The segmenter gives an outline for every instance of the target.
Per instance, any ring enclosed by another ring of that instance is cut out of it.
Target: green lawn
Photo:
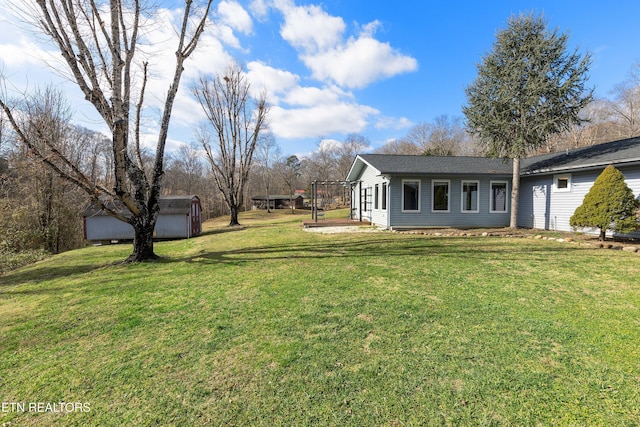
[[[275,426],[544,425],[638,425],[640,421],[640,255],[543,240],[490,237],[434,237],[383,232],[327,235],[303,232],[299,215],[253,213],[240,219],[247,226],[229,230],[224,220],[210,224],[205,236],[189,240],[157,243],[160,262],[131,265],[117,264],[130,253],[131,246],[92,247],[59,255],[0,277],[0,425],[20,426],[253,425]],[[29,411],[33,403],[51,404],[48,412]],[[75,411],[51,412],[60,401]]]

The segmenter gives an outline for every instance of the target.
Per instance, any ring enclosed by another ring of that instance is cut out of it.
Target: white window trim
[[[389,186],[387,182],[382,182],[381,189],[381,211],[385,211],[387,210],[388,200],[388,190]]]
[[[480,181],[476,180],[462,180],[461,183],[461,203],[460,207],[461,213],[480,213]],[[476,194],[477,192],[476,209],[474,210],[464,210],[465,201],[464,186],[466,184],[476,184],[477,188]]]
[[[377,211],[377,210],[381,210],[379,209],[380,203],[380,185],[379,183],[375,183],[374,186],[374,204],[373,209]]]
[[[443,179],[432,179],[431,184],[431,213],[450,213],[451,209],[451,181]],[[446,183],[448,188],[447,199],[447,210],[434,210],[434,199],[435,193],[434,188],[437,183]]]
[[[571,192],[572,182],[572,175],[570,174],[560,174],[558,175],[554,175],[553,180],[553,187],[552,191],[560,193],[565,192]],[[558,188],[558,181],[561,179],[566,179],[567,181],[567,188],[561,188],[563,189]]]
[[[489,192],[489,213],[498,213],[502,214],[509,213],[510,204],[509,191],[509,181],[495,180],[497,181],[490,181]],[[492,208],[494,204],[493,199],[493,184],[505,184],[505,210],[493,210]]]
[[[420,179],[402,179],[401,196],[401,213],[421,213],[421,187],[422,187]],[[404,187],[406,182],[418,182],[418,203],[417,210],[404,210],[405,204],[405,196]]]

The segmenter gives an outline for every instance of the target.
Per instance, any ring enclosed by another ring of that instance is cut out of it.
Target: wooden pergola
[[[312,218],[317,224],[318,218],[318,213],[319,209],[323,209],[318,206],[318,199],[317,195],[318,189],[318,185],[331,186],[339,185],[343,187],[349,186],[351,193],[351,188],[355,183],[348,181],[322,181],[314,180],[311,184],[311,189],[312,195],[311,202]],[[352,204],[354,200],[350,200],[350,204]],[[353,206],[349,206],[351,207],[351,212],[353,211]]]

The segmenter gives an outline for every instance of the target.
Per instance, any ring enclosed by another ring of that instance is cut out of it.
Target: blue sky
[[[329,0],[318,2],[295,0],[227,0],[214,3],[215,23],[209,29],[198,52],[187,65],[182,88],[172,121],[170,148],[193,141],[193,132],[201,115],[188,90],[190,81],[203,72],[220,72],[232,57],[243,63],[254,88],[267,90],[271,104],[270,125],[284,154],[307,154],[317,149],[321,141],[341,141],[350,133],[358,133],[368,138],[373,149],[394,138],[403,137],[412,125],[431,121],[439,115],[462,116],[461,107],[465,102],[464,89],[476,76],[475,65],[492,46],[497,30],[504,27],[509,15],[532,11],[543,14],[550,26],[569,33],[571,46],[593,54],[590,82],[599,97],[609,97],[611,88],[626,78],[633,63],[640,59],[640,38],[636,22],[640,14],[640,1],[626,1],[609,4],[592,1],[515,1],[469,2]],[[21,3],[0,0],[0,66],[17,91],[49,82],[60,83],[60,77],[42,64],[44,58],[55,66],[56,50],[38,40],[33,33],[25,32],[12,15]],[[72,85],[64,83],[80,124],[105,130]],[[172,49],[166,38],[149,33],[148,41],[159,40],[149,54],[157,59],[155,74],[160,77],[170,61]],[[161,99],[166,87],[159,78],[150,88]],[[147,121],[149,146],[152,146],[154,119]],[[171,10],[155,15],[158,22],[171,16]],[[179,6],[180,2],[161,2],[168,10]]]

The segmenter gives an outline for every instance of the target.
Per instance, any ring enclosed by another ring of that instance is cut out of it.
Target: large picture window
[[[502,213],[507,212],[507,202],[508,198],[507,187],[507,182],[499,181],[491,181],[490,200],[490,211],[493,212]]]
[[[475,213],[479,212],[479,203],[478,199],[479,189],[479,181],[462,181],[462,190],[461,211],[468,213]]]
[[[402,207],[402,212],[420,212],[420,181],[416,180],[403,180]]]
[[[447,212],[450,210],[449,205],[449,189],[450,185],[449,181],[445,181],[434,180],[432,183],[432,210],[439,212]]]

